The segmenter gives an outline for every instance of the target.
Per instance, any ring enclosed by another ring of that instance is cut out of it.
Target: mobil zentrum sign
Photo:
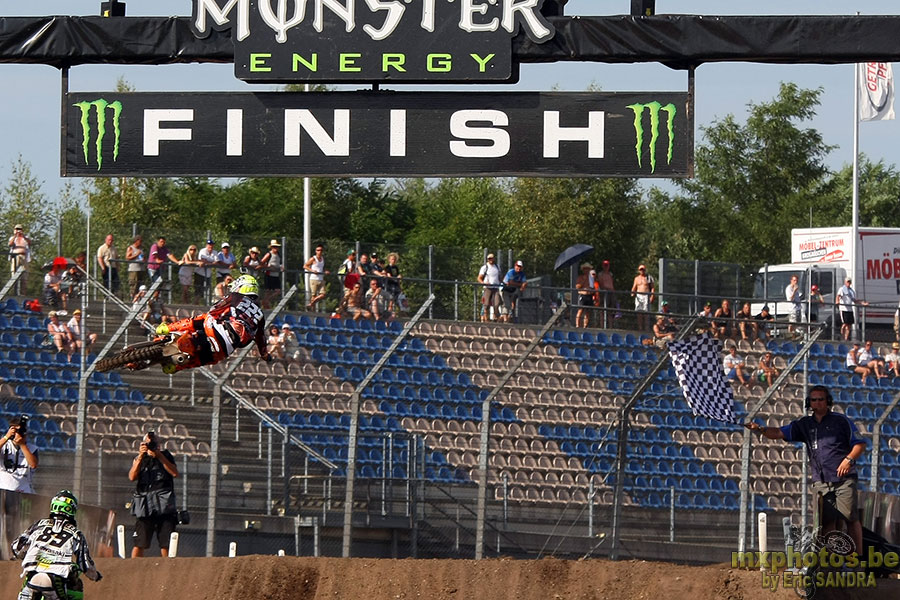
[[[194,0],[191,27],[196,37],[205,38],[211,30],[230,29],[235,48],[235,75],[240,79],[263,82],[316,81],[333,82],[378,82],[382,81],[460,83],[514,81],[518,74],[512,58],[512,38],[523,31],[534,43],[544,43],[554,38],[555,30],[540,11],[545,0]]]
[[[683,177],[689,174],[690,134],[687,93],[429,93],[425,92],[221,93],[96,93],[67,93],[62,175],[79,176],[498,176]]]

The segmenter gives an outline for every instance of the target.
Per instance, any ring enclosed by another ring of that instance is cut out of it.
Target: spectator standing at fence
[[[597,305],[604,309],[615,308],[617,304],[615,296],[614,277],[610,270],[610,260],[603,260],[601,264],[601,270],[596,276],[596,286],[599,291],[597,298]],[[613,312],[604,310],[603,309],[601,321],[598,325],[602,327],[607,327],[611,326]]]
[[[758,333],[758,325],[751,310],[751,306],[749,302],[745,302],[737,314],[738,325],[741,336],[741,339],[751,341],[757,339]]]
[[[894,377],[900,377],[900,342],[893,342],[891,346],[891,350],[884,358],[887,371],[893,373]]]
[[[258,279],[262,279],[259,274],[263,267],[261,260],[261,254],[259,248],[254,246],[249,249],[247,254],[242,261],[241,272],[251,275]]]
[[[486,259],[486,263],[480,268],[477,279],[479,283],[483,284],[483,293],[482,298],[483,310],[482,321],[494,321],[499,317],[501,274],[493,253],[489,253]]]
[[[330,275],[330,271],[325,268],[324,247],[321,243],[315,247],[314,255],[308,259],[304,265],[304,270],[308,275],[310,300],[306,307],[309,310],[316,310],[318,302],[325,298],[326,292],[325,275]]]
[[[845,359],[845,367],[850,371],[861,376],[861,382],[864,386],[867,378],[871,373],[871,369],[868,367],[860,363],[858,357],[860,350],[860,345],[858,342],[854,342],[851,349],[848,352]]]
[[[723,299],[720,306],[714,314],[714,318],[712,330],[714,336],[719,339],[723,339],[728,337],[732,337],[733,329],[733,321],[734,316],[729,299]]]
[[[578,309],[575,316],[575,327],[588,327],[591,307],[594,307],[594,288],[591,273],[594,266],[586,262],[581,265],[580,273],[576,279],[575,285],[578,301]]]
[[[813,284],[810,289],[809,308],[808,306],[809,320],[811,323],[815,323],[819,321],[819,309],[825,305],[825,300],[819,289],[818,285]]]
[[[219,253],[215,248],[214,240],[207,239],[205,247],[198,252],[198,259],[201,264],[199,268],[195,269],[195,274],[199,275],[202,279],[202,294],[203,298],[208,300],[212,290],[217,281],[219,261]]]
[[[130,294],[132,298],[136,295],[139,288],[145,279],[145,261],[142,238],[139,234],[126,249],[126,253],[125,258],[128,262],[127,266],[129,289]]]
[[[202,294],[203,280],[203,276],[197,272],[197,268],[201,266],[202,262],[199,257],[198,249],[196,245],[191,244],[186,251],[181,260],[179,270],[179,281],[182,286],[182,293],[181,297],[182,303],[190,303],[194,301],[195,295]]]
[[[757,380],[762,383],[766,383],[769,388],[777,377],[779,372],[774,363],[773,353],[768,350],[760,360],[757,369],[754,374]]]
[[[884,359],[880,357],[871,340],[867,340],[864,345],[862,350],[857,353],[858,364],[868,367],[875,374],[878,380],[886,376],[884,369],[885,363]]]
[[[20,266],[25,268],[19,280],[19,295],[24,295],[27,288],[27,283],[28,267],[32,257],[32,241],[24,232],[24,228],[22,224],[15,224],[13,234],[9,239],[9,255],[11,274],[14,274]]]
[[[503,281],[502,294],[503,308],[501,312],[501,320],[508,323],[516,308],[517,302],[527,286],[527,277],[524,271],[524,266],[523,261],[519,260],[515,262],[514,267],[505,274]]]
[[[807,448],[815,497],[813,507],[822,506],[823,535],[835,530],[841,518],[848,523],[848,532],[855,544],[857,554],[862,554],[862,527],[858,518],[857,493],[858,473],[855,465],[865,450],[866,442],[859,435],[856,425],[844,415],[832,412],[833,399],[828,387],[817,385],[810,389],[805,408],[813,414],[793,421],[782,427],[765,427],[753,422],[746,425],[751,430],[758,431],[768,439],[804,443]]]
[[[802,300],[802,294],[798,282],[798,277],[795,275],[791,277],[790,282],[785,289],[785,299],[790,303],[789,308],[789,320],[788,333],[794,336],[796,329],[796,323],[801,322]]]
[[[0,459],[2,459],[2,469],[0,469],[0,490],[33,494],[33,473],[39,463],[37,447],[27,441],[28,434],[27,419],[22,416],[16,416],[11,419],[9,428],[0,439]]]
[[[93,345],[97,339],[97,334],[90,332],[82,318],[82,313],[80,309],[73,310],[72,316],[67,324],[71,337],[74,352],[79,352],[85,339],[87,343],[87,351],[90,352]]]
[[[844,285],[840,288],[835,296],[835,303],[840,306],[841,326],[841,333],[844,340],[849,340],[852,328],[855,322],[854,311],[855,305],[868,306],[868,302],[858,300],[855,291],[852,287],[852,278],[847,278]]]
[[[744,359],[738,355],[736,346],[732,345],[727,352],[723,359],[723,367],[726,379],[732,381],[736,378],[746,387],[751,386],[744,371]]]
[[[402,275],[398,266],[399,256],[395,251],[388,254],[388,264],[384,266],[383,270],[385,283],[384,288],[388,298],[388,311],[395,312],[395,304],[401,291],[400,282]]]
[[[360,275],[361,286],[365,289],[369,289],[369,282],[372,272],[372,264],[367,253],[364,252],[359,255],[359,260],[356,266],[357,273]]]
[[[166,279],[165,264],[170,261],[176,265],[180,264],[179,259],[170,252],[166,244],[166,238],[161,235],[151,247],[148,260],[148,272],[150,276],[150,280],[154,281],[159,278]]]
[[[151,431],[144,436],[140,445],[139,453],[134,460],[128,474],[129,480],[136,483],[131,512],[136,518],[132,558],[143,556],[146,549],[150,547],[154,534],[159,544],[161,556],[167,557],[169,540],[177,525],[177,509],[174,485],[174,480],[179,474],[173,455],[165,449],[162,441]]]
[[[274,300],[280,296],[281,292],[281,277],[284,269],[283,258],[280,251],[281,245],[277,239],[272,239],[269,244],[268,251],[261,259],[263,265],[265,294],[263,301],[264,307],[270,306]]]
[[[217,282],[220,282],[230,275],[232,270],[236,267],[237,260],[236,256],[231,251],[229,242],[222,242],[221,250],[218,254],[218,261],[219,265],[218,269]]]
[[[45,305],[55,308],[66,308],[66,295],[62,289],[62,279],[67,263],[64,258],[60,257],[52,262],[51,269],[44,275],[43,297]]]
[[[66,325],[59,320],[57,311],[51,311],[48,315],[49,320],[47,324],[48,335],[52,338],[53,343],[58,352],[65,352],[70,357],[73,352],[71,341],[71,335]]]
[[[116,261],[118,257],[113,234],[106,235],[104,243],[99,246],[97,253],[97,260],[100,276],[103,283],[113,294],[117,293],[119,288],[119,276]]]
[[[638,268],[638,273],[634,279],[631,291],[635,304],[635,310],[637,314],[637,325],[639,330],[644,331],[647,327],[647,315],[654,300],[655,288],[655,282],[652,276],[647,273],[647,269],[645,265],[641,264]]]

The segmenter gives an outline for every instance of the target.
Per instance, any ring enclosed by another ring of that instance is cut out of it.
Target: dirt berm
[[[569,561],[550,559],[532,561],[510,560],[395,560],[254,556],[233,558],[185,558],[173,559],[147,558],[131,560],[99,559],[98,566],[105,578],[99,583],[86,582],[86,600],[124,600],[173,598],[191,600],[523,600],[645,600],[653,599],[720,600],[777,600],[797,597],[793,590],[778,588],[775,592],[764,589],[759,571],[738,570],[722,565],[696,567],[638,561],[611,562],[604,560]],[[875,589],[819,590],[815,599],[894,600],[900,597],[900,581],[879,579]],[[0,563],[0,599],[14,599],[21,583],[18,562]]]

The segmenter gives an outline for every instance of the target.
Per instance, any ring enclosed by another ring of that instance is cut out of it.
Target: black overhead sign
[[[553,39],[555,31],[540,11],[543,0],[195,0],[190,26],[198,37],[206,37],[212,29],[231,28],[234,45],[235,75],[242,80],[262,82],[405,82],[468,83],[514,81],[518,75],[512,59],[512,40],[521,29],[536,44]]]
[[[513,176],[688,177],[692,161],[687,93],[453,93],[337,92],[315,93],[97,93],[68,93],[64,140],[65,158],[61,174],[71,176]]]

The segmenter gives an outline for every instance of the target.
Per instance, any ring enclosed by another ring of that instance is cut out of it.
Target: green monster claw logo
[[[119,152],[120,134],[120,118],[123,108],[121,102],[115,101],[111,103],[102,98],[90,102],[84,101],[73,104],[81,110],[82,142],[85,163],[90,164],[90,152],[91,130],[90,118],[91,107],[95,108],[97,131],[97,136],[95,142],[96,156],[98,165],[97,170],[101,170],[103,160],[102,151],[104,139],[106,135],[107,109],[112,110],[112,124],[114,132],[114,138],[113,161],[117,160]]]
[[[656,165],[656,145],[659,137],[660,111],[666,112],[666,124],[668,136],[667,164],[671,164],[674,147],[674,120],[678,108],[673,104],[662,105],[658,102],[654,101],[646,104],[634,104],[626,106],[634,112],[634,127],[636,138],[636,150],[638,165],[642,168],[642,151],[644,136],[643,115],[645,110],[649,110],[650,120],[650,131],[651,135],[649,145],[651,173],[655,173]]]

